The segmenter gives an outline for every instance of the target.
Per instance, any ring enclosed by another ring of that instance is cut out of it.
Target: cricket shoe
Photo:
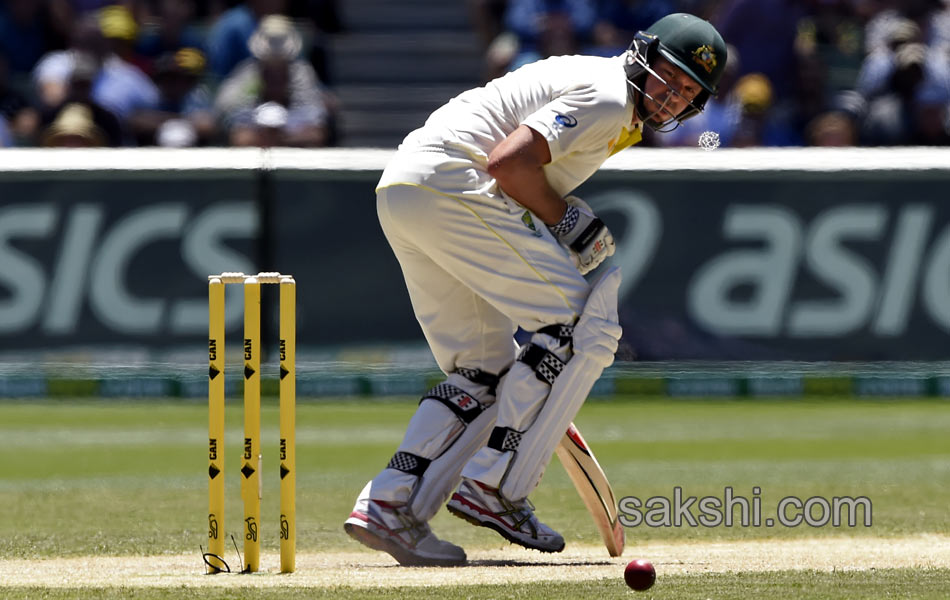
[[[558,533],[537,519],[534,513],[534,507],[527,498],[518,502],[513,502],[503,497],[498,490],[473,480],[463,479],[459,487],[448,503],[447,508],[451,513],[476,525],[491,528],[511,542],[528,548],[546,552],[561,552],[565,545],[563,537]]]
[[[388,553],[403,566],[455,566],[464,564],[467,558],[463,549],[453,544],[438,539],[432,532],[427,523],[421,522],[414,518],[405,505],[370,499],[362,494],[344,525],[344,531],[354,539],[368,547]]]

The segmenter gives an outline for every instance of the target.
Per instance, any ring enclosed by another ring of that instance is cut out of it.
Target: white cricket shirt
[[[433,113],[423,126],[408,135],[383,173],[378,188],[399,184],[422,185],[446,194],[498,196],[500,191],[486,169],[490,151],[523,123],[543,135],[548,142],[552,160],[544,168],[549,184],[563,197],[591,176],[612,153],[639,140],[639,130],[630,131],[634,112],[624,71],[624,57],[563,56],[550,58],[526,65],[481,87],[464,92]]]

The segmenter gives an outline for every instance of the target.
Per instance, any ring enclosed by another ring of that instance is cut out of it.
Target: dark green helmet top
[[[725,67],[727,56],[726,45],[717,30],[708,22],[691,14],[675,13],[662,18],[644,32],[659,39],[659,53],[668,60],[685,71],[713,96],[717,93],[719,80]]]

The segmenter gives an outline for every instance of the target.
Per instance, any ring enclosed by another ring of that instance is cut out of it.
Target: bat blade
[[[614,493],[604,472],[576,426],[572,422],[556,450],[558,457],[591,515],[601,535],[610,556],[614,557],[622,555],[625,545],[625,535],[623,527],[618,518],[618,507]]]

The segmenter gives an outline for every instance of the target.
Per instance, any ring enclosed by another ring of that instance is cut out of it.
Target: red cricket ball
[[[638,559],[630,562],[626,567],[624,573],[624,577],[625,581],[630,588],[639,591],[644,591],[650,588],[654,584],[656,577],[656,573],[654,567],[649,561],[642,559]]]

